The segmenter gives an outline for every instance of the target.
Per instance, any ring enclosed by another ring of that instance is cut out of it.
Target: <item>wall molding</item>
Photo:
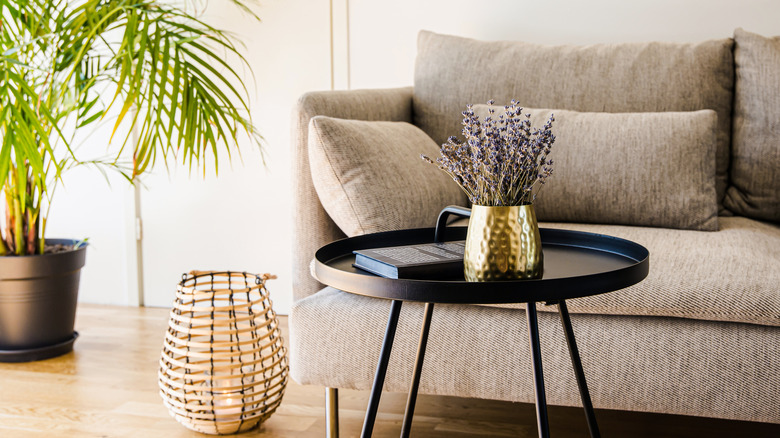
[[[330,0],[330,31],[331,89],[338,90],[351,89],[350,64],[350,31],[349,8],[349,0]]]

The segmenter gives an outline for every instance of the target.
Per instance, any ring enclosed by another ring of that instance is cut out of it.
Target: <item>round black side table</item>
[[[350,293],[391,300],[391,309],[377,367],[361,436],[371,437],[401,308],[403,301],[426,302],[415,365],[403,422],[401,437],[409,437],[434,303],[476,304],[527,303],[527,320],[534,376],[537,420],[540,437],[549,437],[549,430],[537,317],[536,303],[557,304],[579,389],[591,437],[600,436],[565,300],[615,291],[643,281],[649,271],[649,251],[641,245],[624,239],[591,233],[552,229],[541,229],[544,258],[544,276],[540,279],[474,283],[463,280],[429,280],[393,279],[376,276],[353,267],[355,250],[443,241],[444,227],[403,230],[371,234],[340,240],[324,246],[316,252],[314,273],[319,282]],[[466,227],[446,228],[448,242],[466,238]],[[466,215],[457,210],[450,213]]]

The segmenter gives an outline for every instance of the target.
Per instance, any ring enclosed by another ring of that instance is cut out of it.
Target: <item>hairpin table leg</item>
[[[404,415],[401,436],[403,438],[409,438],[416,401],[425,352],[434,305],[434,303],[426,303],[416,359],[414,371]]]
[[[382,347],[380,354],[368,406],[361,435],[362,438],[366,438],[371,436],[378,409],[388,364],[401,309],[402,301],[398,300],[393,300]]]
[[[534,377],[537,421],[540,438],[549,438],[549,427],[546,400],[539,335],[537,313],[535,303],[530,301],[527,305],[527,320],[528,326]]]
[[[600,438],[600,434],[596,420],[580,357],[576,343],[570,318],[565,300],[559,301],[559,312],[561,319],[572,362],[582,401],[591,438]]]

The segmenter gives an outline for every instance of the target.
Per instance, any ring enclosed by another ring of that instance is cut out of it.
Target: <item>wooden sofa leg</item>
[[[326,394],[326,428],[327,432],[326,436],[329,438],[338,438],[339,434],[338,419],[338,388],[325,388]]]

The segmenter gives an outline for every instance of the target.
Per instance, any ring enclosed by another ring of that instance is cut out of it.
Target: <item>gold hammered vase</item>
[[[543,270],[543,256],[541,239],[533,205],[507,206],[485,206],[473,205],[469,222],[464,257],[464,273],[466,281],[479,282],[501,280],[526,279],[542,278]]]

